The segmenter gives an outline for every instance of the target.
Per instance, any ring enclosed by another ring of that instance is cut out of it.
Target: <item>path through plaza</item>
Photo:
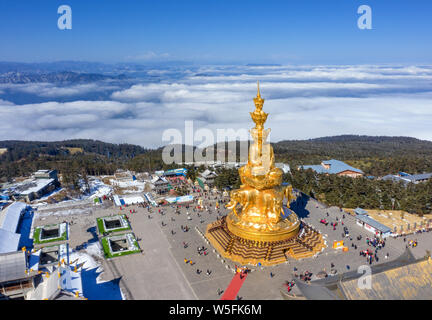
[[[235,300],[239,291],[247,277],[247,273],[241,273],[237,272],[234,276],[222,297],[221,300]]]

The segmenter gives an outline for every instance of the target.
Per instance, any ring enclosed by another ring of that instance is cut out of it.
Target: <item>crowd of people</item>
[[[293,281],[286,281],[285,285],[287,289],[288,292],[292,292],[291,291],[295,285],[295,282]]]
[[[359,254],[362,256],[366,257],[368,263],[371,265],[374,260],[378,261],[378,258],[376,252],[374,252],[369,249],[365,250],[361,250]]]
[[[371,238],[367,237],[366,239],[366,243],[368,246],[372,246],[376,248],[380,249],[385,247],[385,241],[386,240],[375,237],[376,238]]]
[[[181,224],[180,227],[181,231],[186,232],[190,231],[189,221],[192,221],[198,218],[201,224],[206,221],[206,216],[215,213],[219,216],[225,213],[220,209],[226,201],[220,192],[216,193],[205,191],[193,186],[190,191],[195,197],[194,201],[183,205],[178,204],[164,205],[166,206],[156,208],[156,212],[162,216],[172,211],[176,217],[182,215],[187,222],[187,224]],[[189,258],[184,258],[184,263],[191,266],[196,265],[197,267],[194,272],[196,275],[209,277],[213,276],[213,271],[209,268],[202,269],[199,261],[209,254],[208,249],[204,246],[198,246],[196,249],[197,257],[193,260]],[[181,245],[186,254],[189,247],[189,243],[182,240]],[[161,225],[165,227],[169,224],[165,218],[165,221],[161,221]],[[171,228],[171,235],[176,236],[175,228]],[[171,216],[169,221],[175,224],[176,219]],[[218,289],[218,295],[222,294],[223,290]],[[167,207],[173,209],[167,211]],[[149,219],[154,218],[149,215]],[[151,208],[148,209],[150,213]]]
[[[417,247],[418,243],[417,240],[409,240],[408,243],[408,247],[415,248],[413,247]]]

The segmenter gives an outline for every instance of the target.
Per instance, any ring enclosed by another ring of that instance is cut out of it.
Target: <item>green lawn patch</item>
[[[97,225],[99,234],[109,233],[113,233],[118,232],[131,230],[130,224],[129,223],[126,217],[126,215],[121,215],[109,216],[98,218],[97,219]]]
[[[112,258],[141,252],[137,241],[133,233],[126,233],[128,234],[106,236],[106,237],[101,238],[101,242],[105,257],[108,258]]]
[[[67,234],[67,223],[63,223],[59,224],[45,225],[36,228],[34,232],[33,239],[34,244],[41,244],[60,241],[66,241],[68,237]]]

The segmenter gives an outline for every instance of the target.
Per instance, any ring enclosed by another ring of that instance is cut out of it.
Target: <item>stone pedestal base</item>
[[[256,265],[260,262],[262,266],[269,266],[279,264],[285,262],[289,256],[296,259],[312,257],[318,252],[322,250],[325,246],[322,235],[307,225],[304,225],[301,231],[289,239],[276,241],[262,241],[245,239],[236,235],[229,230],[227,224],[226,217],[225,217],[207,226],[206,235],[207,238],[221,255],[242,265]]]

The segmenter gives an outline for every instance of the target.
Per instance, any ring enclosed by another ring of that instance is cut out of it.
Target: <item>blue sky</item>
[[[162,60],[183,60],[201,63],[266,63],[299,64],[373,64],[378,63],[427,64],[431,62],[432,1],[426,0],[409,1],[405,0],[345,0],[259,1],[191,0],[179,1],[99,0],[89,1],[79,0],[45,1],[23,0],[1,0],[0,5],[0,60],[34,62],[64,60],[79,60],[109,62],[141,62]],[[57,8],[63,4],[71,5],[73,24],[72,30],[61,31],[57,27]],[[357,7],[365,4],[372,8],[373,30],[361,30],[357,28]]]

